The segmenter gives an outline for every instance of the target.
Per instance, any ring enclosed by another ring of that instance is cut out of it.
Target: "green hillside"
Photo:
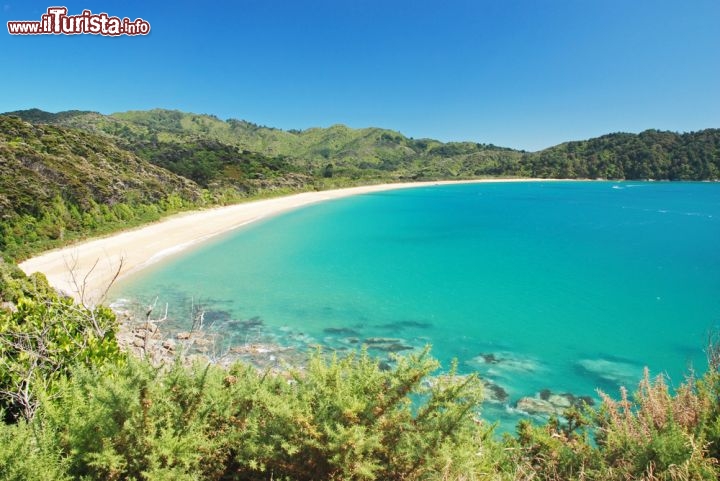
[[[194,182],[151,164],[120,148],[110,139],[79,130],[47,125],[32,125],[15,118],[0,115],[0,250],[13,257],[21,257],[36,250],[61,244],[80,236],[156,219],[163,213],[202,203],[202,191]]]
[[[638,179],[677,180],[707,180],[720,178],[720,129],[707,129],[702,131],[682,134],[655,130],[647,130],[639,134],[617,133],[583,141],[564,143],[536,153],[526,155],[522,161],[530,165],[531,175],[538,177]]]
[[[119,144],[154,163],[159,163],[157,150],[168,151],[186,144],[209,143],[220,149],[224,146],[234,147],[241,152],[258,154],[275,162],[284,162],[286,168],[318,178],[360,180],[384,180],[462,178],[484,175],[522,174],[519,165],[521,152],[489,145],[472,143],[443,143],[429,139],[414,140],[394,131],[375,128],[353,129],[340,125],[296,131],[284,131],[237,120],[223,121],[214,116],[183,113],[178,111],[158,110],[119,113],[105,116],[96,113],[76,111],[51,114],[36,110],[9,112],[30,122],[48,123],[82,129],[117,139]]]
[[[549,178],[579,178],[701,180],[720,178],[720,130],[712,129],[682,134],[652,130],[638,134],[616,133],[588,140],[569,142],[537,152],[524,152],[492,145],[467,142],[444,143],[430,139],[411,139],[395,131],[376,128],[352,129],[342,125],[298,131],[285,131],[238,120],[223,121],[212,115],[201,115],[160,109],[119,113],[106,116],[94,112],[72,111],[51,114],[34,109],[11,113],[31,122],[49,123],[82,129],[115,139],[119,144],[149,161],[204,184],[221,183],[241,174],[225,168],[227,161],[213,159],[227,159],[229,148],[238,156],[249,156],[255,164],[242,174],[245,178],[254,172],[262,177],[286,172],[318,178],[354,181],[457,178],[484,176],[527,176]],[[293,185],[309,180],[294,178],[286,183]],[[168,161],[168,154],[178,156],[182,160]],[[183,153],[186,145],[191,155]]]

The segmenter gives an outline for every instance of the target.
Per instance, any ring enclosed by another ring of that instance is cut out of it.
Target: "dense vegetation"
[[[353,129],[340,125],[296,131],[284,131],[237,120],[222,121],[214,116],[163,110],[129,112],[104,116],[96,113],[75,111],[52,114],[36,110],[11,113],[32,122],[50,123],[83,129],[120,139],[129,150],[137,151],[139,145],[159,145],[163,143],[178,146],[200,140],[212,141],[273,159],[279,158],[308,175],[321,176],[330,174],[351,179],[427,179],[484,176],[522,176],[564,178],[654,179],[685,179],[692,180],[715,179],[720,178],[720,130],[713,129],[683,134],[650,130],[637,134],[616,133],[585,141],[569,142],[534,153],[469,142],[442,143],[431,139],[412,139],[394,131],[376,128]]]
[[[200,205],[203,200],[201,191],[195,183],[143,161],[106,138],[82,131],[46,125],[32,125],[11,117],[0,117],[0,250],[12,257],[21,257],[38,250],[67,242],[79,236],[111,230],[125,226],[157,219],[163,214],[186,207]]]
[[[0,262],[0,445],[0,480],[260,480],[275,479],[316,480],[482,480],[715,480],[720,474],[720,353],[716,346],[709,350],[710,368],[700,379],[691,378],[672,392],[661,377],[642,379],[633,397],[622,391],[618,400],[604,394],[600,408],[566,411],[564,419],[552,418],[545,423],[520,422],[516,434],[498,437],[481,417],[482,383],[474,376],[457,376],[452,369],[438,376],[438,365],[425,351],[401,358],[391,370],[384,369],[363,351],[343,358],[317,353],[305,368],[263,373],[248,365],[236,364],[227,369],[201,362],[155,367],[143,360],[125,357],[115,341],[116,320],[106,308],[90,310],[55,295],[40,274],[27,279],[14,265]]]
[[[537,177],[636,179],[681,180],[703,180],[720,178],[720,129],[708,129],[699,132],[679,134],[654,130],[647,130],[637,135],[622,133],[612,134],[584,141],[566,143],[532,154],[526,154],[523,160],[531,165],[531,175]]]

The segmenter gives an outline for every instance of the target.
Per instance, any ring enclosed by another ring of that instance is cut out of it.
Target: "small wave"
[[[120,298],[115,300],[108,306],[113,310],[120,309],[129,307],[131,305],[131,301],[129,299],[125,298]]]

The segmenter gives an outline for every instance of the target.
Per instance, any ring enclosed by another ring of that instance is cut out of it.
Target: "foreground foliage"
[[[137,480],[386,479],[699,480],[717,479],[718,415],[717,372],[687,384],[672,396],[662,381],[644,379],[634,400],[605,398],[600,410],[568,414],[569,421],[553,419],[542,425],[520,422],[517,436],[506,435],[500,441],[476,415],[479,404],[479,385],[475,377],[445,376],[429,384],[426,376],[438,366],[423,353],[401,359],[395,369],[384,372],[364,353],[344,358],[316,355],[306,370],[283,375],[257,372],[254,368],[238,364],[227,370],[210,365],[155,367],[138,359],[99,367],[76,365],[57,385],[54,395],[45,397],[33,420],[0,425],[0,479],[133,479]]]
[[[399,358],[391,369],[384,369],[364,351],[344,357],[315,353],[306,367],[264,373],[242,363],[226,369],[205,363],[154,366],[145,360],[125,358],[117,348],[114,316],[106,309],[89,310],[57,297],[41,276],[26,277],[13,265],[0,262],[0,480],[323,480],[629,480],[715,480],[720,474],[720,350],[718,342],[711,342],[708,371],[699,378],[692,377],[672,391],[661,376],[652,380],[647,371],[632,397],[624,388],[617,399],[601,392],[602,404],[596,409],[569,409],[562,419],[552,418],[541,425],[522,420],[515,435],[498,436],[480,417],[483,387],[478,377],[457,375],[454,370],[438,375],[438,363],[425,351]]]
[[[211,366],[196,365],[188,369],[178,364],[165,371],[136,361],[102,370],[78,369],[62,388],[62,401],[48,404],[37,421],[56,434],[61,453],[77,453],[70,458],[68,472],[76,479],[87,476],[91,479],[402,479],[439,478],[477,470],[491,460],[477,456],[477,444],[487,431],[477,427],[472,410],[479,401],[479,382],[474,378],[461,378],[428,389],[420,383],[437,365],[424,354],[402,359],[395,371],[380,371],[376,362],[364,354],[341,359],[316,356],[305,371],[292,373],[290,377],[261,373],[246,365],[236,365],[227,371]],[[413,392],[427,397],[417,412],[413,412],[409,396]]]
[[[26,278],[15,267],[0,260],[0,299],[6,307],[0,310],[0,411],[7,420],[32,420],[42,397],[55,396],[58,382],[67,378],[71,370],[78,365],[99,366],[109,362],[119,362],[124,359],[115,340],[116,322],[114,314],[106,307],[89,308],[76,304],[69,298],[61,298],[49,287],[45,278],[40,273]]]
[[[550,480],[578,480],[591,479],[614,480],[718,480],[718,450],[720,439],[720,376],[716,364],[700,379],[689,379],[673,393],[668,388],[662,375],[652,380],[646,370],[634,396],[630,398],[625,388],[621,389],[619,401],[602,392],[602,403],[598,410],[589,410],[583,414],[572,410],[566,413],[567,422],[561,424],[556,418],[541,426],[534,426],[524,421],[519,424],[517,438],[505,441],[516,448],[515,463],[532,471],[535,479]]]

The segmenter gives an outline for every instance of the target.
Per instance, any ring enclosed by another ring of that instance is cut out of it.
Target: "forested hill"
[[[529,165],[533,176],[542,177],[674,180],[717,180],[720,176],[720,129],[707,129],[701,131],[681,134],[665,131],[647,130],[639,134],[616,133],[582,141],[564,143],[535,153],[525,155],[524,159]]]
[[[648,130],[639,134],[615,133],[588,140],[569,142],[537,152],[525,152],[488,144],[465,142],[444,143],[430,139],[412,139],[394,131],[376,128],[352,129],[338,124],[330,127],[287,131],[261,126],[242,120],[223,121],[212,115],[202,115],[165,110],[138,111],[104,115],[92,112],[72,111],[53,114],[34,109],[9,113],[34,123],[48,123],[81,129],[107,136],[144,159],[205,184],[223,180],[222,158],[233,152],[259,155],[258,159],[271,159],[272,169],[302,173],[313,177],[364,180],[392,180],[450,178],[481,176],[517,176],[579,178],[702,180],[720,178],[720,129],[712,129],[682,134],[653,130]]]
[[[380,182],[470,178],[482,176],[512,176],[516,177],[701,180],[720,178],[720,130],[712,129],[682,134],[649,130],[639,134],[614,133],[590,140],[569,142],[537,152],[527,152],[486,144],[409,138],[395,131],[376,128],[353,129],[340,125],[296,131],[285,131],[238,120],[223,121],[213,116],[162,110],[129,112],[107,115],[84,111],[50,113],[35,109],[0,115],[0,250],[14,260],[73,239],[148,221],[181,209],[226,203],[261,195]]]
[[[110,139],[79,130],[47,125],[31,125],[16,118],[0,116],[0,251],[13,257],[21,257],[36,250],[61,244],[88,233],[99,233],[123,226],[156,219],[163,213],[179,209],[185,205],[196,205],[201,199],[202,191],[194,182],[151,164],[118,146]]]

